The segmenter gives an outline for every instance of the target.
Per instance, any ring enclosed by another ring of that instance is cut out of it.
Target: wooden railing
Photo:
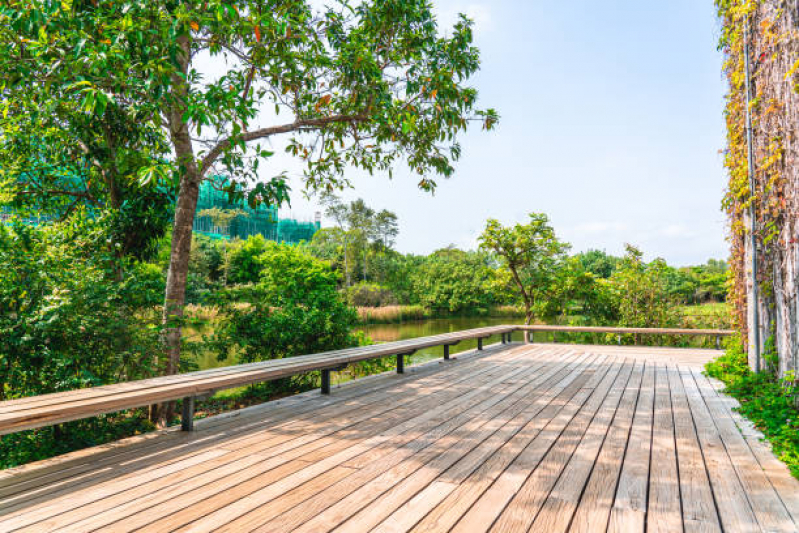
[[[205,398],[220,390],[297,375],[317,370],[321,371],[321,392],[330,394],[330,371],[343,369],[349,364],[369,359],[397,356],[397,373],[404,373],[404,356],[412,354],[420,349],[436,346],[444,346],[444,358],[449,359],[449,347],[468,339],[478,339],[478,349],[482,349],[483,340],[493,335],[500,335],[504,343],[516,327],[503,325],[476,329],[322,353],[226,367],[182,374],[30,397],[0,402],[0,435],[56,424],[122,410],[146,406],[157,403],[183,399],[183,430],[193,430],[194,403],[197,398]]]
[[[396,356],[398,374],[404,372],[404,357],[424,348],[443,345],[445,359],[449,359],[449,348],[464,340],[477,339],[477,349],[482,351],[484,339],[494,335],[500,335],[503,343],[509,342],[514,331],[588,332],[595,333],[681,335],[729,336],[734,332],[724,330],[658,329],[554,326],[534,325],[527,326],[502,325],[373,345],[214,369],[31,397],[0,402],[0,435],[6,434],[179,399],[183,400],[182,426],[184,430],[193,430],[194,400],[208,397],[217,391],[314,371],[321,371],[321,393],[330,394],[330,372],[344,368],[349,364],[369,359]]]
[[[545,332],[586,333],[613,334],[617,335],[618,343],[621,344],[621,335],[631,334],[636,335],[684,336],[698,336],[715,337],[715,345],[718,350],[720,347],[720,338],[730,336],[736,333],[732,330],[716,329],[661,328],[606,327],[602,326],[570,326],[548,325],[523,325],[516,328],[522,331],[533,332]]]

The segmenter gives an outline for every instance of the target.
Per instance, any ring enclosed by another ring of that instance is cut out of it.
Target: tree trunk
[[[183,120],[187,91],[185,77],[173,76],[174,103],[168,114],[170,136],[181,175],[173,228],[169,266],[166,283],[162,323],[164,328],[163,337],[167,354],[165,373],[169,375],[177,373],[180,361],[182,326],[194,219],[202,176],[194,155],[188,124]],[[151,413],[151,418],[159,426],[164,427],[174,416],[174,401],[155,407]],[[182,36],[177,39],[184,53],[178,60],[185,74],[188,69],[189,48],[188,37]]]

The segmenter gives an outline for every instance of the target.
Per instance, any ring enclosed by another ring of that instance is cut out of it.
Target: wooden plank
[[[734,330],[712,329],[672,328],[645,328],[623,327],[585,326],[536,325],[521,325],[516,328],[523,331],[562,332],[612,333],[625,334],[645,334],[666,335],[711,336],[731,336],[736,333]]]
[[[542,506],[564,471],[598,411],[604,411],[610,421],[631,374],[632,362],[626,362],[622,368],[616,368],[590,398],[586,402],[537,467],[532,472],[499,516],[489,531],[496,533],[526,530],[530,528]]]
[[[721,533],[721,527],[718,517],[718,513],[706,469],[703,455],[698,441],[691,411],[679,371],[675,366],[668,366],[668,379],[670,387],[675,430],[675,439],[678,463],[683,522],[686,533]]]
[[[597,458],[620,407],[627,408],[632,418],[634,395],[631,402],[628,392],[630,381],[640,381],[642,366],[639,362],[629,366],[631,373],[623,387],[619,382],[611,389],[599,410],[595,415],[553,488],[543,504],[529,531],[550,533],[563,532],[568,530],[571,522]],[[622,400],[626,398],[628,402],[622,406]]]
[[[758,532],[762,530],[758,525],[750,504],[714,423],[713,418],[704,401],[694,378],[692,369],[681,367],[680,372],[694,422],[717,507],[720,511],[719,517],[724,531]]]
[[[515,384],[496,398],[498,401],[487,410],[483,415],[468,421],[489,419],[496,414],[508,408],[508,406],[518,401],[519,391],[527,388],[523,382]],[[207,531],[214,530],[221,525],[218,521],[219,517],[211,517],[215,520],[203,520],[202,527],[200,530]],[[272,495],[279,496],[280,494],[268,489],[259,494],[258,502],[264,501]],[[340,454],[339,459],[347,461],[361,455],[361,453],[350,453],[354,450],[348,449],[346,454]],[[237,528],[232,524],[230,529],[235,531]],[[252,509],[242,509],[247,512]],[[448,436],[443,439],[456,437]],[[469,419],[463,419],[462,423]],[[346,462],[341,464],[347,464]]]
[[[655,391],[655,366],[646,363],[632,427],[616,492],[608,526],[608,532],[628,532],[644,531],[647,507],[652,431]]]
[[[44,508],[33,506],[28,501],[24,502],[23,508],[26,512],[35,511],[35,516],[40,520],[48,516],[44,509],[49,509],[51,514],[58,514],[61,510],[56,501],[49,498],[45,500],[48,505]],[[71,490],[62,497],[65,505],[72,505],[78,502],[81,492]],[[447,389],[447,393],[456,396],[462,393],[459,389],[449,386],[445,377],[441,376],[438,388]],[[526,370],[522,367],[512,367],[504,371],[500,368],[495,370],[499,373],[500,377],[495,379],[506,379],[509,375]],[[274,446],[274,442],[267,439],[261,439],[261,446],[269,449],[273,452],[288,449]],[[98,492],[94,489],[95,484],[91,483],[84,491],[86,497],[94,500],[98,499]],[[426,405],[420,400],[404,406],[406,411],[412,408],[422,411],[428,410]],[[380,406],[384,410],[392,410],[401,417],[402,410],[392,409],[394,405],[390,398]],[[120,490],[129,488],[131,480],[120,478],[115,481],[116,485]],[[312,435],[300,435],[296,440],[309,441],[315,443],[319,442],[318,436]],[[330,428],[331,425],[335,430],[335,421],[322,416],[318,423]],[[375,413],[367,411],[359,414],[357,420],[366,420]],[[135,469],[135,475],[140,477],[147,474],[147,470]],[[225,449],[235,449],[229,442]],[[432,393],[436,389],[429,389],[428,394]],[[390,418],[386,424],[391,425]],[[120,471],[115,472],[118,478]],[[0,521],[0,525],[5,523]]]
[[[523,486],[530,475],[536,469],[578,414],[586,405],[589,410],[597,403],[596,397],[604,397],[612,382],[621,370],[621,363],[616,361],[607,363],[604,369],[598,371],[596,377],[601,378],[600,383],[592,383],[590,387],[584,387],[573,397],[568,402],[534,439],[512,462],[454,526],[451,531],[469,532],[474,531],[487,531]]]
[[[415,529],[422,530],[432,527],[438,531],[449,529],[461,515],[479,495],[474,489],[471,493],[458,490],[465,486],[475,489],[475,484],[482,484],[484,488],[515,458],[553,416],[578,390],[580,384],[565,380],[538,397],[531,405],[493,435],[440,475],[424,489],[399,508],[377,527],[375,531],[407,530],[422,519]],[[435,508],[436,515],[427,514]],[[466,479],[478,481],[466,484]],[[552,405],[548,414],[543,412]],[[444,520],[451,522],[445,525]]]
[[[222,490],[211,487],[204,491],[195,490],[193,494],[184,495],[176,502],[167,502],[178,508],[173,512],[168,506],[155,512],[151,507],[146,513],[146,518],[151,519],[164,515],[164,519],[149,524],[147,528],[154,531],[172,529],[190,521],[192,517],[207,514],[236,501],[241,494],[248,494],[264,487],[263,483],[255,483],[249,491],[235,485],[235,493],[227,491],[223,494],[217,494]],[[412,431],[399,432],[397,437],[391,439],[390,444],[381,445],[369,452],[373,454],[376,460],[382,455],[389,454],[404,439],[410,440],[420,431],[431,428],[436,428],[452,424],[445,419],[451,417],[457,418],[469,415],[461,413],[461,409],[467,409],[466,413],[476,413],[497,401],[486,390],[474,391],[473,397],[462,396],[458,408],[450,406],[439,406],[439,416],[431,417],[423,424],[414,426]],[[285,499],[293,500],[292,490],[277,499],[271,501],[267,507],[258,509],[270,514],[277,512],[285,503]],[[332,455],[332,448],[330,453],[313,458],[318,462]],[[302,461],[309,465],[313,463],[307,455],[301,457]],[[350,469],[349,463],[341,463]],[[345,441],[343,448],[350,444]],[[531,370],[536,371],[534,366]]]
[[[607,526],[627,443],[635,412],[645,364],[639,362],[635,368],[625,390],[617,411],[595,463],[573,516],[571,524],[567,524],[569,531],[573,533],[582,533],[590,531],[605,531]]]
[[[254,491],[248,489],[242,492],[227,492],[223,498],[222,503],[228,502],[228,505],[208,513],[199,520],[187,525],[187,530],[200,531],[208,531],[215,530],[253,509],[258,508],[316,477],[330,468],[340,465],[346,465],[346,461],[365,452],[374,447],[389,441],[393,437],[417,425],[420,420],[433,419],[436,414],[448,411],[448,406],[444,405],[432,410],[428,408],[424,418],[410,418],[404,423],[396,426],[390,431],[378,437],[358,442],[345,439],[335,445],[334,453],[323,458],[319,457],[309,467],[268,486],[253,485]],[[180,524],[172,519],[168,522],[153,523],[150,527],[154,530],[173,529]],[[506,376],[499,378],[492,384],[477,388],[474,393],[490,393],[492,388],[507,380]],[[305,460],[304,456],[298,458]]]
[[[390,508],[394,500],[403,502],[416,492],[417,482],[452,465],[464,454],[479,443],[473,433],[484,421],[475,420],[466,425],[450,438],[441,441],[415,461],[405,461],[400,467],[406,465],[411,467],[404,471],[400,470],[389,471],[354,492],[313,519],[303,524],[297,531],[306,533],[333,528],[346,521],[354,530],[361,524],[370,527],[384,518],[380,510],[383,506]],[[576,378],[568,377],[568,384],[562,394],[570,396],[577,390],[591,383],[600,371],[599,378],[606,371],[604,365],[593,363]],[[372,509],[376,509],[377,513],[367,517],[361,513],[373,513]],[[420,474],[416,474],[421,468],[419,463],[427,468]]]
[[[656,371],[655,399],[653,423],[652,446],[650,465],[649,493],[647,519],[647,532],[664,533],[675,533],[683,531],[680,491],[680,481],[678,471],[670,388],[668,377],[668,370],[664,364],[658,364]]]
[[[753,454],[714,388],[698,370],[693,370],[694,377],[724,445],[732,460],[733,465],[751,503],[753,512],[762,529],[771,532],[796,532],[797,528],[782,501],[775,491]]]
[[[261,528],[265,531],[285,531],[294,530],[301,525],[308,531],[337,524],[363,507],[364,503],[354,491],[373,481],[372,485],[362,489],[362,494],[367,492],[375,498],[390,486],[392,480],[404,478],[419,465],[426,463],[427,456],[434,457],[438,452],[434,447],[431,454],[427,451],[429,447],[436,444],[445,435],[441,435],[436,439],[428,439],[424,447],[419,449],[423,454],[416,453],[413,462],[409,461],[402,462],[393,460],[395,453],[389,459],[390,463],[385,466],[384,461],[368,464],[358,463],[362,470],[343,484],[331,487],[317,498],[303,504],[302,508],[293,509],[290,513],[286,513],[277,520],[267,523]],[[544,393],[536,399],[536,403],[543,401],[572,383],[583,372],[581,358],[570,364],[565,358],[563,364],[557,366],[547,375],[543,375],[536,385]],[[394,466],[401,473],[395,476],[391,472],[380,480],[374,481],[379,475],[387,472],[389,468]],[[348,500],[336,506],[345,496]],[[399,458],[405,460],[410,454]],[[304,523],[313,518],[309,524]]]
[[[795,523],[799,523],[799,480],[793,477],[786,465],[775,456],[770,446],[761,432],[755,428],[751,421],[745,418],[736,410],[739,406],[736,400],[723,394],[724,385],[719,381],[708,377],[708,382],[714,387],[720,398],[727,400],[724,404],[728,413],[740,429],[746,441],[775,490],[779,495]]]

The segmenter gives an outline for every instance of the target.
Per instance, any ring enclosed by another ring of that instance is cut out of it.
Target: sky
[[[392,181],[386,176],[349,172],[354,188],[343,193],[345,200],[362,198],[372,207],[396,212],[401,226],[396,248],[401,252],[428,253],[451,244],[473,249],[488,217],[509,225],[526,220],[528,212],[546,212],[559,236],[573,245],[573,251],[600,249],[619,255],[627,242],[640,247],[648,258],[662,257],[674,265],[700,264],[711,258],[726,258],[725,218],[720,208],[725,180],[721,150],[724,146],[723,100],[725,89],[717,43],[719,31],[712,0],[671,0],[667,2],[624,0],[559,2],[494,0],[477,1],[434,0],[442,28],[451,25],[460,11],[475,19],[475,41],[481,52],[481,71],[470,81],[479,91],[480,107],[495,107],[502,117],[497,129],[488,133],[475,126],[461,138],[463,153],[452,178],[440,180],[434,196],[417,189],[418,178],[399,165]],[[315,201],[302,198],[301,165],[285,156],[268,160],[275,174],[286,169],[293,188],[291,214],[310,219],[319,208]]]

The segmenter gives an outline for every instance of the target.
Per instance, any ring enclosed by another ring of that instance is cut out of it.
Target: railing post
[[[621,339],[622,337],[619,333],[617,336],[617,344],[620,346],[622,343]]]
[[[321,393],[329,396],[331,389],[331,383],[330,376],[331,378],[331,373],[330,369],[322,369],[321,372]]]
[[[184,398],[183,397],[182,410],[181,427],[183,431],[194,431],[194,420],[195,400],[195,396],[189,396]]]
[[[405,370],[404,359],[405,355],[403,354],[398,354],[396,357],[397,362],[396,367],[396,372],[399,374],[404,374]]]
[[[716,335],[715,340],[715,346],[718,351],[720,348],[720,335]]]
[[[477,350],[483,350],[483,338],[479,337],[478,336],[477,343]]]
[[[444,358],[445,360],[449,360],[450,358],[450,349],[449,351],[450,345],[445,344],[443,348],[444,348]]]

